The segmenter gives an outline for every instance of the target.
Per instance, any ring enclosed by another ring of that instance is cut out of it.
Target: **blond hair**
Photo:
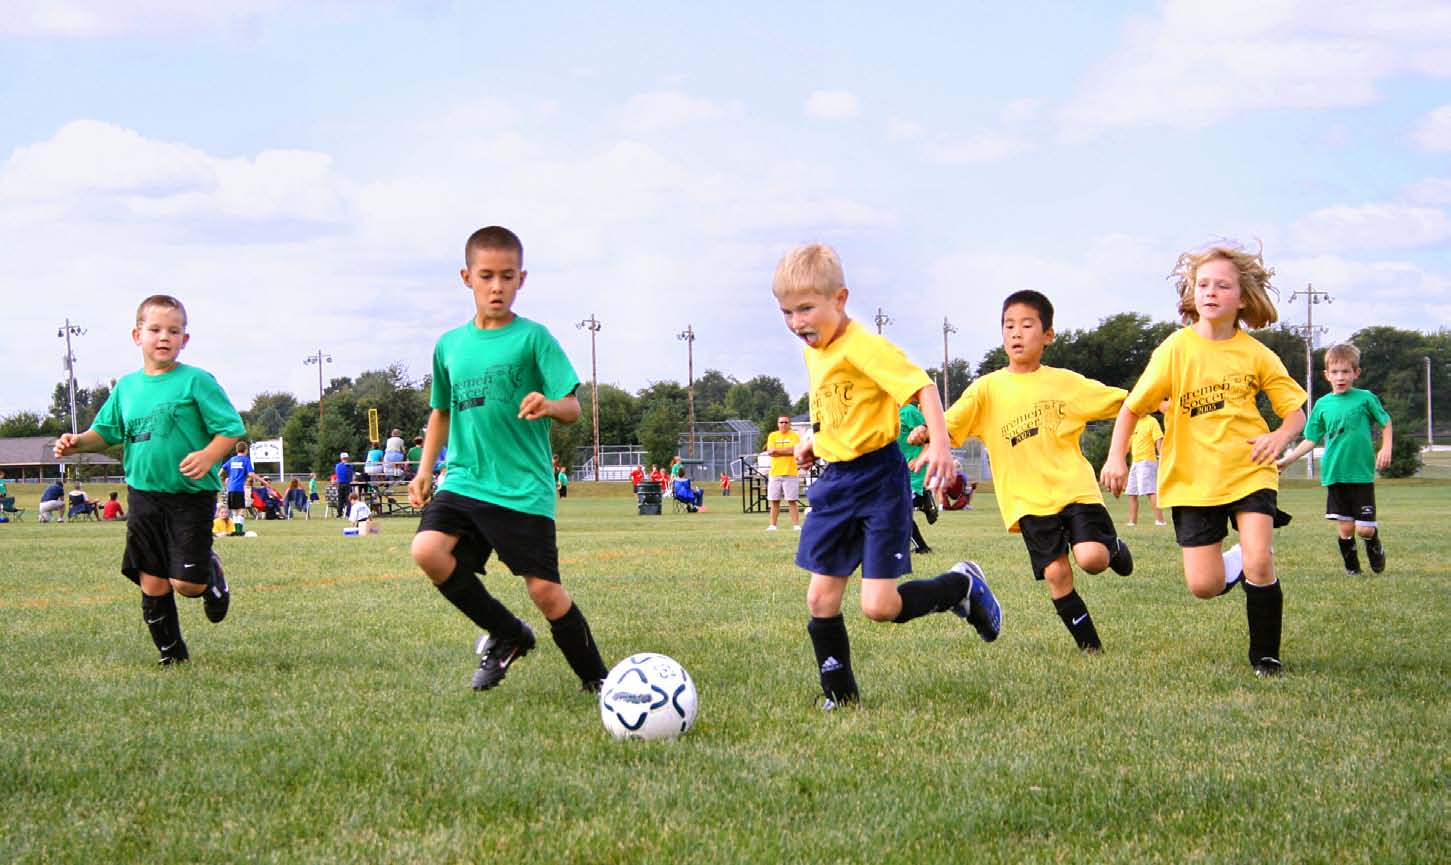
[[[1333,346],[1327,350],[1325,357],[1325,366],[1327,370],[1336,362],[1347,363],[1354,369],[1359,370],[1361,353],[1357,347],[1349,343],[1341,343]]]
[[[1179,294],[1178,310],[1185,324],[1197,323],[1199,317],[1195,304],[1194,292],[1198,269],[1208,262],[1218,258],[1228,261],[1237,269],[1244,307],[1239,312],[1237,319],[1252,329],[1261,328],[1278,321],[1278,311],[1269,293],[1279,294],[1270,282],[1275,270],[1266,266],[1262,257],[1262,249],[1252,252],[1234,243],[1218,243],[1197,251],[1184,252],[1178,258],[1170,276],[1174,281]]]
[[[836,252],[825,244],[815,243],[798,246],[787,252],[778,265],[773,278],[772,291],[779,299],[787,294],[805,291],[829,297],[845,285],[842,266]]]
[[[187,316],[185,308],[181,301],[170,295],[158,294],[148,297],[141,302],[137,309],[136,316],[136,323],[139,327],[143,322],[147,308],[171,309],[179,311],[183,320],[183,326],[187,325]]]

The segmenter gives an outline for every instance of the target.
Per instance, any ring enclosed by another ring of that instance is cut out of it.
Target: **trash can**
[[[638,515],[660,515],[662,502],[661,485],[652,481],[642,481],[636,488]]]

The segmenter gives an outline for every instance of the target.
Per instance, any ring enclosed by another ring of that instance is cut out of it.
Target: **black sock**
[[[839,614],[829,618],[812,617],[807,628],[813,646],[820,675],[821,687],[824,695],[838,703],[856,701],[859,697],[858,687],[851,668],[849,640],[843,616]]]
[[[1379,546],[1380,544],[1378,528],[1373,529],[1372,535],[1363,538],[1368,551]]]
[[[436,586],[442,595],[483,630],[502,639],[511,639],[522,633],[523,624],[499,601],[488,593],[482,582],[461,562],[448,580]]]
[[[554,641],[561,651],[572,669],[582,682],[593,682],[604,679],[608,673],[593,637],[587,621],[577,606],[572,604],[569,610],[558,619],[550,621],[551,633]]]
[[[912,540],[916,548],[927,548],[928,546],[926,542],[914,520],[912,523]]]
[[[1075,590],[1063,597],[1052,600],[1061,620],[1072,636],[1080,649],[1097,651],[1102,648],[1098,634],[1084,602]]]
[[[1358,555],[1354,537],[1349,538],[1338,538],[1338,546],[1346,569],[1350,571],[1356,571],[1360,570]]]
[[[144,620],[157,648],[164,657],[186,657],[187,652],[181,637],[178,614],[174,594],[170,592],[162,596],[152,596],[143,593],[141,605]]]
[[[915,580],[899,585],[898,590],[902,603],[902,609],[893,622],[902,623],[929,613],[945,611],[957,604],[966,596],[970,587],[970,580],[965,574],[947,572],[930,579]]]
[[[1252,664],[1265,657],[1279,660],[1283,606],[1283,595],[1280,583],[1277,581],[1267,586],[1258,586],[1244,581],[1249,638],[1249,659]]]

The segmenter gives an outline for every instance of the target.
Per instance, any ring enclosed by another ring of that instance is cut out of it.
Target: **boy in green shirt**
[[[1361,574],[1355,539],[1356,534],[1364,540],[1371,571],[1381,573],[1385,566],[1385,552],[1378,533],[1374,488],[1375,471],[1390,465],[1393,428],[1390,417],[1375,394],[1352,386],[1359,374],[1360,351],[1351,344],[1339,344],[1327,350],[1325,376],[1333,391],[1315,403],[1304,431],[1304,440],[1276,463],[1281,471],[1323,441],[1324,447],[1321,470],[1321,482],[1327,489],[1326,518],[1338,522],[1338,542],[1347,575]],[[1373,451],[1372,421],[1382,427],[1380,451]]]
[[[462,280],[474,293],[475,317],[439,338],[433,357],[431,408],[420,464],[432,467],[443,445],[448,445],[444,478],[432,500],[433,473],[421,470],[409,484],[410,504],[425,509],[411,549],[413,559],[449,601],[488,634],[477,646],[482,658],[470,684],[483,691],[502,683],[509,667],[537,645],[533,630],[490,594],[477,576],[493,551],[525,584],[531,599],[550,622],[551,634],[586,691],[597,692],[607,671],[585,618],[561,584],[556,543],[554,484],[549,436],[552,420],[573,424],[579,417],[578,377],[557,341],[542,325],[514,314],[511,308],[526,279],[520,239],[505,227],[491,226],[476,231],[466,243]]]
[[[86,433],[60,435],[53,450],[57,458],[80,452],[96,452],[123,441],[129,517],[121,571],[141,588],[143,618],[160,653],[159,664],[164,667],[189,660],[189,653],[181,634],[173,591],[188,597],[202,597],[205,614],[214,623],[225,619],[231,597],[219,560],[212,549],[211,523],[220,482],[217,468],[246,430],[240,417],[214,376],[198,368],[178,363],[177,356],[189,340],[185,307],[174,297],[153,294],[139,305],[132,335],[143,354],[143,369],[120,378]]]

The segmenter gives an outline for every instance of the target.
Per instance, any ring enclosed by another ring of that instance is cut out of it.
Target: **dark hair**
[[[1016,304],[1028,306],[1034,309],[1037,313],[1044,331],[1051,330],[1053,326],[1053,306],[1046,296],[1035,290],[1028,289],[1013,292],[1004,301],[1002,307],[1003,316],[1009,307]]]
[[[465,261],[466,267],[471,265],[472,254],[477,250],[487,249],[512,250],[517,253],[521,266],[523,259],[522,242],[514,232],[502,226],[488,226],[475,231],[468,239],[465,246]]]

